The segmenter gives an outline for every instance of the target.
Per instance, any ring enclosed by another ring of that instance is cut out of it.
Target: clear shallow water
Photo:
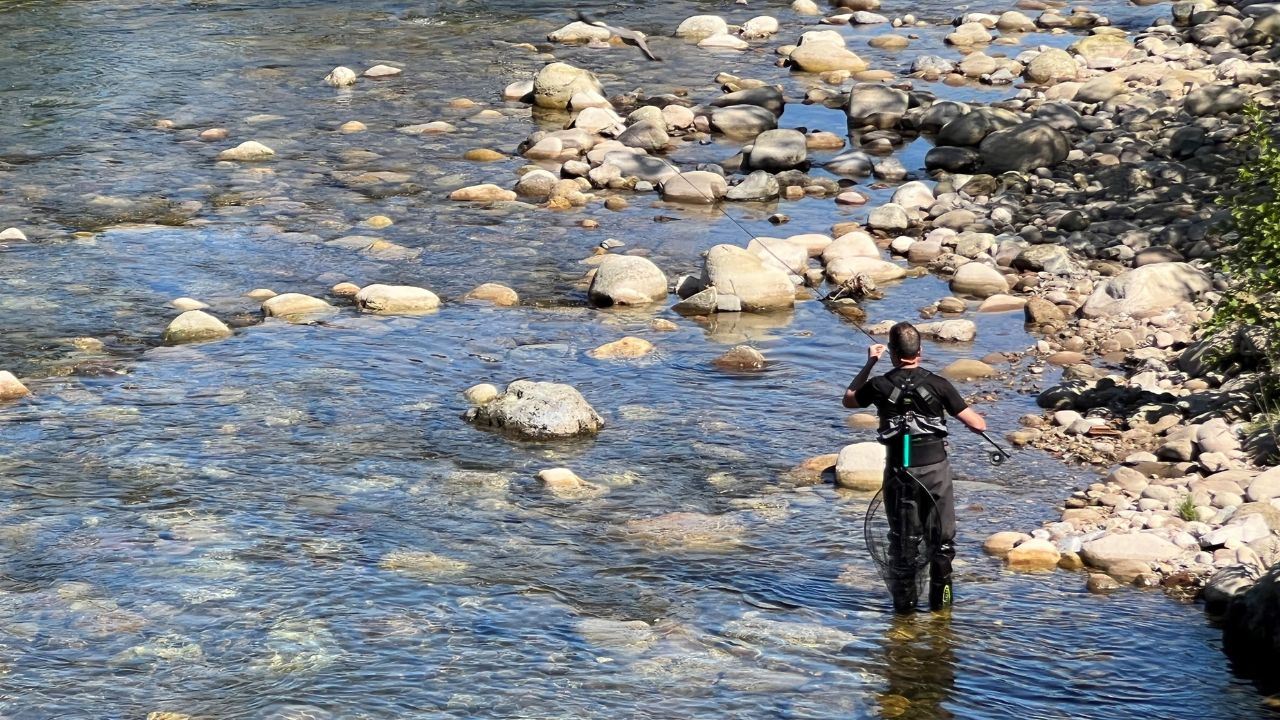
[[[526,108],[495,102],[503,85],[542,64],[534,54],[492,42],[536,41],[567,18],[554,3],[368,3],[353,11],[335,3],[83,3],[1,4],[0,125],[9,129],[0,176],[0,224],[26,227],[33,240],[1,251],[0,365],[28,378],[34,398],[0,408],[0,705],[7,718],[131,717],[162,709],[205,717],[849,717],[992,718],[1257,717],[1258,694],[1233,676],[1199,610],[1142,591],[1089,597],[1080,574],[1012,575],[976,550],[989,531],[1036,524],[1082,476],[1030,452],[995,472],[969,438],[957,438],[962,556],[960,602],[950,619],[895,619],[860,542],[865,498],[787,484],[784,470],[867,434],[849,430],[837,399],[864,352],[858,332],[811,301],[791,314],[700,326],[664,311],[596,311],[584,307],[580,261],[605,236],[646,251],[671,274],[693,270],[707,246],[745,239],[720,216],[636,198],[625,213],[466,208],[442,200],[445,191],[472,182],[510,183],[517,160],[481,165],[460,160],[471,146],[510,150],[537,125]],[[206,300],[220,316],[249,322],[256,306],[240,296],[253,287],[316,293],[345,280],[425,284],[451,301],[435,316],[367,319],[348,311],[322,326],[252,325],[225,342],[167,349],[155,345],[179,294]],[[526,445],[465,426],[463,388],[527,376],[574,383],[608,421],[596,440]],[[596,68],[610,90],[686,88],[706,98],[720,69],[787,82],[793,97],[811,80],[789,77],[758,54],[711,54],[659,37],[660,67],[624,50],[556,49],[557,56]],[[730,208],[756,234],[816,232],[864,211],[810,201]],[[782,6],[672,3],[650,13],[627,8],[609,19],[657,33],[699,10],[739,19],[774,11],[794,37],[800,25]],[[975,347],[927,347],[932,364],[1030,344],[1016,315],[981,316]],[[907,316],[948,291],[935,277],[902,282],[869,308],[872,320]],[[716,517],[718,544],[641,532],[633,522],[678,511]],[[538,491],[534,473],[561,464],[609,490],[599,498],[560,502]],[[338,93],[317,83],[337,63],[361,69],[382,60],[405,64],[405,77]],[[966,394],[999,393],[983,406],[1002,433],[1033,403],[999,382],[964,387]],[[723,374],[708,364],[725,346],[751,340],[772,362],[762,374]],[[658,353],[639,362],[594,361],[584,351],[629,333],[654,340]],[[281,152],[265,169],[218,167],[216,150],[254,138]],[[412,259],[376,258],[322,244],[349,234],[375,235],[421,253]],[[521,292],[525,306],[505,310],[455,301],[483,281],[505,281]],[[414,186],[392,196],[343,182],[352,171],[404,172]],[[506,120],[478,122],[446,103],[463,95],[501,110]],[[439,119],[457,123],[457,134],[418,139],[392,128]],[[840,112],[808,107],[795,122],[842,131]],[[184,227],[123,226],[75,239],[124,219],[188,223]],[[201,144],[195,133],[213,125],[232,129],[227,143]],[[675,157],[729,157],[737,147],[722,142]],[[866,52],[878,66],[905,68],[913,55]],[[368,123],[369,133],[340,136],[333,128],[351,118]],[[373,213],[393,217],[395,226],[375,232],[359,225]],[[678,320],[671,334],[648,330],[655,315]],[[99,337],[105,349],[76,349],[71,338]],[[777,209],[793,218],[780,230],[765,221]],[[932,29],[919,47],[944,54]],[[601,221],[597,232],[575,227],[586,215]],[[158,118],[175,119],[179,130],[154,130]]]

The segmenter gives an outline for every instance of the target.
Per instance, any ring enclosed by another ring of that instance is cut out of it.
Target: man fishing
[[[887,348],[879,343],[868,348],[868,362],[847,387],[842,404],[848,408],[876,407],[879,417],[879,441],[886,445],[887,455],[882,492],[889,523],[887,580],[896,612],[907,613],[915,611],[923,577],[919,575],[924,563],[929,564],[929,608],[935,611],[951,607],[952,596],[951,584],[955,529],[954,496],[946,445],[946,414],[957,418],[973,432],[982,433],[986,427],[985,419],[966,404],[951,382],[920,367],[921,340],[919,331],[911,323],[901,322],[890,328],[888,350],[895,369],[871,379],[873,368]]]

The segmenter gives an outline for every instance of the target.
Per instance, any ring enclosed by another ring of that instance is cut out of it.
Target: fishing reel
[[[979,435],[994,448],[988,452],[987,456],[991,465],[995,466],[999,466],[1012,457],[1006,451],[985,432],[980,432]]]

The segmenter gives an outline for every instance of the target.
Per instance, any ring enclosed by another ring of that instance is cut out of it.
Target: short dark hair
[[[900,358],[908,359],[918,357],[920,353],[921,343],[919,331],[910,323],[905,321],[894,324],[889,332],[889,347],[892,353]]]

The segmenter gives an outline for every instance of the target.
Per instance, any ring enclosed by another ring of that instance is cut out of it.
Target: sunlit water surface
[[[159,709],[210,718],[569,717],[1253,718],[1261,711],[1257,691],[1234,677],[1200,611],[1147,591],[1088,596],[1080,574],[1013,575],[976,549],[989,531],[1035,526],[1086,474],[1029,451],[995,471],[971,437],[956,438],[962,556],[953,616],[895,619],[860,540],[867,497],[789,483],[786,469],[870,434],[848,428],[837,400],[866,346],[854,327],[809,301],[787,315],[693,323],[664,310],[590,310],[578,279],[595,244],[615,236],[674,274],[696,270],[701,250],[747,239],[719,214],[635,198],[626,212],[472,208],[443,200],[449,190],[478,181],[510,185],[520,161],[465,163],[464,150],[489,146],[509,153],[531,130],[563,122],[499,100],[503,85],[529,76],[545,59],[512,43],[537,42],[569,17],[555,2],[374,2],[0,2],[0,128],[0,224],[26,227],[32,240],[3,248],[0,365],[28,379],[35,396],[0,408],[0,703],[5,718],[134,718]],[[688,89],[695,98],[713,97],[718,70],[783,82],[793,98],[820,82],[773,67],[772,42],[748,53],[710,53],[665,36],[687,14],[718,11],[736,22],[770,11],[793,40],[805,23],[779,3],[681,2],[645,7],[597,6],[611,21],[652,32],[661,66],[625,49],[554,48],[557,56],[597,70],[610,91]],[[576,385],[608,423],[596,440],[525,445],[463,424],[463,388],[526,377]],[[259,324],[249,288],[323,294],[337,281],[425,284],[447,299],[439,314],[410,318],[362,318],[348,308],[322,325]],[[822,231],[866,212],[812,200],[730,208],[753,233]],[[166,349],[157,343],[176,296],[198,297],[241,328],[229,341]],[[977,344],[926,349],[931,365],[1029,345],[1017,313],[980,317]],[[1035,404],[1009,379],[964,387],[1003,434]],[[873,320],[904,317],[948,292],[941,280],[910,279],[868,307]],[[839,29],[876,66],[904,72],[918,51],[955,56],[931,27],[909,52],[885,53],[864,46],[874,29]],[[608,491],[594,499],[556,500],[538,489],[537,470],[566,465]],[[382,61],[405,66],[404,77],[338,92],[318,82],[336,64],[361,69]],[[633,520],[693,512],[714,519],[714,540],[640,532]],[[631,333],[656,342],[657,353],[639,361],[593,361],[584,351]],[[753,343],[771,362],[763,373],[725,374],[709,361],[739,342]],[[280,153],[264,166],[228,168],[213,162],[218,150],[252,138]],[[504,310],[459,300],[484,281],[506,282],[522,293],[523,306]],[[323,243],[349,234],[381,237],[417,255],[374,257]],[[840,111],[794,104],[783,123],[844,132]],[[723,142],[674,152],[685,163],[728,158],[737,146]],[[1120,24],[1137,27],[1162,11],[1100,4]],[[455,134],[415,137],[394,128],[439,119],[456,124]],[[998,100],[1010,90],[936,87],[946,97]],[[487,121],[447,102],[465,96],[504,115]],[[940,2],[910,9],[926,19],[947,20],[956,9]],[[371,170],[401,174],[394,182],[369,186],[350,178]],[[200,143],[199,130],[229,127],[226,143]],[[396,223],[376,232],[360,224],[377,213]],[[358,118],[370,131],[346,136],[335,128]],[[651,331],[655,316],[677,320],[676,332]],[[781,231],[765,221],[776,210],[793,218]],[[926,145],[914,144],[903,157],[918,168]]]

